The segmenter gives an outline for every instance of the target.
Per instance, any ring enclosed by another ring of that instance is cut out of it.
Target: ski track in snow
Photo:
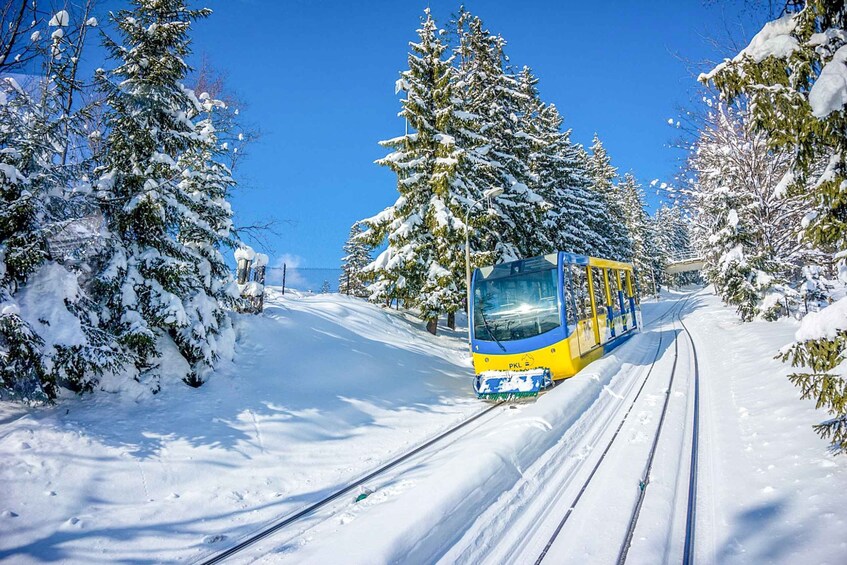
[[[234,318],[239,334],[237,364],[222,368],[199,390],[168,382],[159,396],[139,396],[137,391],[63,398],[57,406],[38,410],[0,403],[0,560],[16,563],[76,563],[192,561],[217,552],[443,431],[485,405],[472,397],[465,336],[461,329],[433,337],[412,317],[337,295],[285,295],[269,288],[266,314]],[[657,332],[646,331],[534,401],[520,404],[382,482],[361,486],[369,495],[359,503],[349,500],[240,556],[232,562],[330,563],[421,562],[491,563],[523,561],[546,544],[550,526],[563,516],[638,387],[657,346]],[[772,358],[798,329],[795,321],[741,323],[706,290],[693,297],[683,316],[699,352],[701,373],[700,470],[697,516],[697,560],[706,563],[846,563],[847,458],[832,456],[810,426],[826,418],[785,378],[792,368]],[[629,515],[631,497],[666,394],[671,345],[663,343],[658,365],[592,484],[579,504],[580,520],[570,520],[560,534],[562,562],[588,562],[616,552],[621,540],[604,518]],[[647,496],[630,555],[630,562],[660,562],[681,540],[678,522],[668,530],[666,516],[677,513],[687,477],[689,389],[675,385]],[[659,304],[644,303],[644,320],[654,319],[680,297],[672,294]],[[680,365],[690,367],[685,337],[680,341]]]

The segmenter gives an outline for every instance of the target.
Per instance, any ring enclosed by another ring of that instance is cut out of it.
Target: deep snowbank
[[[338,548],[343,548],[345,563],[433,562],[466,533],[478,515],[522,481],[533,481],[533,476],[523,473],[560,441],[567,431],[596,407],[602,396],[613,394],[608,387],[614,379],[649,364],[656,350],[657,336],[640,332],[602,359],[533,401],[517,405],[477,431],[418,464],[382,496],[372,496],[350,510],[343,524],[319,527],[309,538],[331,537],[331,543],[301,541],[303,545],[291,556],[295,562],[324,563],[331,561]],[[645,318],[649,319],[667,309],[667,305],[647,304]],[[280,556],[269,556],[265,561],[272,562]]]
[[[426,333],[419,322],[360,301],[337,295],[290,296],[270,290],[264,316],[236,316],[240,340],[235,363],[225,366],[198,390],[174,383],[155,396],[140,394],[137,386],[109,386],[118,393],[65,398],[57,407],[27,411],[18,405],[0,404],[0,479],[4,489],[0,504],[0,556],[18,563],[62,560],[79,563],[126,561],[172,561],[208,552],[320,497],[321,493],[358,475],[455,423],[482,406],[471,394],[470,369],[461,332],[435,337]]]
[[[419,321],[352,299],[331,295],[282,297],[271,291],[266,315],[237,317],[240,340],[235,364],[223,368],[200,390],[176,385],[154,397],[138,399],[132,391],[66,399],[56,408],[35,411],[0,404],[0,478],[5,488],[0,504],[0,557],[16,563],[63,561],[76,563],[192,560],[224,548],[267,523],[298,510],[484,407],[471,396],[466,344],[462,331],[429,336]],[[585,472],[578,463],[603,445],[598,421],[612,421],[634,386],[657,351],[665,364],[619,441],[625,449],[609,456],[601,491],[627,489],[622,469],[642,467],[629,456],[647,450],[646,424],[657,421],[663,380],[673,355],[668,340],[659,349],[656,331],[646,331],[535,401],[504,410],[495,418],[379,483],[364,501],[343,500],[329,513],[257,545],[239,561],[348,563],[456,561],[477,562],[522,555],[517,549],[540,516],[559,520],[572,496],[557,497],[564,477]],[[698,554],[703,562],[742,563],[845,562],[847,546],[842,534],[847,515],[847,459],[831,456],[809,426],[823,417],[784,377],[791,370],[772,356],[793,338],[797,322],[743,324],[713,296],[703,293],[693,298],[685,318],[702,359],[702,510],[698,510]],[[664,484],[660,464],[644,508],[658,524],[673,490]],[[574,563],[602,553],[590,545],[611,543],[602,536],[575,538],[566,533],[565,545]],[[634,560],[657,561],[655,537],[664,533],[647,529],[633,543]],[[613,514],[589,493],[583,503],[606,519],[627,519],[627,508]],[[648,323],[673,303],[673,299],[643,306]],[[662,443],[668,462],[686,456]],[[667,429],[682,430],[685,423],[670,419]]]

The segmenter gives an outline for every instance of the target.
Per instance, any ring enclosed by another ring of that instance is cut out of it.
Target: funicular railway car
[[[475,373],[474,387],[478,397],[493,398],[534,395],[557,380],[569,377],[622,342],[641,326],[640,308],[631,264],[562,252],[476,269],[473,276],[470,318],[473,322],[470,335]]]

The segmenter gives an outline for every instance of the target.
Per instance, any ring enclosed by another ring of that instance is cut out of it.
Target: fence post
[[[246,284],[248,277],[250,269],[250,265],[251,261],[248,257],[243,254],[236,253],[237,267],[237,283],[240,285]]]
[[[283,296],[285,294],[286,278],[286,265],[284,262],[283,266],[282,287],[282,292]]]
[[[250,304],[249,309],[254,309],[254,300],[252,295],[248,296],[251,291],[250,287],[251,283],[249,282],[250,276],[251,266],[256,258],[256,254],[254,250],[248,246],[245,245],[235,250],[234,255],[237,262],[237,273],[236,280],[241,298],[246,300]],[[243,303],[238,309],[247,308]]]
[[[264,287],[266,266],[269,262],[269,257],[265,254],[261,253],[257,253],[254,261],[253,272],[253,280],[261,287],[261,293],[253,297],[254,306],[258,313],[263,312],[263,307]]]

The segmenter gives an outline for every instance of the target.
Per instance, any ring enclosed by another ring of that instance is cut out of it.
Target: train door
[[[608,319],[609,311],[607,306],[608,302],[607,288],[604,273],[604,269],[596,267],[589,267],[589,286],[591,290],[593,313],[595,328],[595,332],[596,344],[602,344],[607,342],[610,338],[610,331],[611,327]]]
[[[585,354],[596,346],[598,342],[595,336],[596,325],[592,311],[591,300],[591,295],[589,287],[586,268],[576,265],[570,266],[573,312],[574,311],[576,339],[580,355]]]
[[[607,311],[607,320],[610,339],[620,334],[620,329],[617,322],[619,315],[618,309],[615,303],[616,288],[615,283],[614,270],[607,268],[602,268],[605,286],[605,296]]]
[[[631,317],[631,324],[633,328],[639,326],[639,320],[636,312],[637,296],[633,279],[633,272],[629,270],[626,273],[626,285],[628,300],[628,307]]]
[[[632,327],[630,319],[629,310],[626,305],[625,296],[626,272],[623,270],[615,270],[614,272],[616,277],[617,289],[616,296],[613,297],[620,312],[622,331],[626,331]]]
[[[627,309],[624,302],[623,280],[623,270],[614,269],[610,271],[610,277],[613,278],[613,285],[612,300],[615,306],[616,314],[616,330],[618,335],[626,331],[630,326],[627,319]]]

